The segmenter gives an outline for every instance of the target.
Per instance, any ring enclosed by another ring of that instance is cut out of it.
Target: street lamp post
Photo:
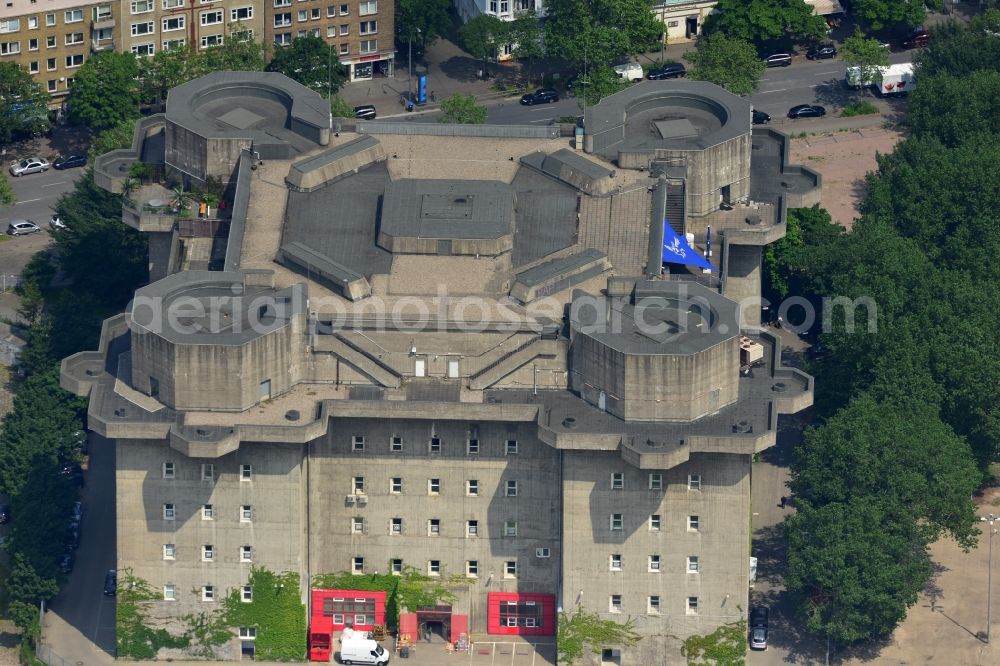
[[[412,100],[412,44],[414,29],[418,35],[421,32],[419,28],[412,27],[409,34],[408,51],[408,94],[407,101]]]
[[[987,602],[987,616],[986,643],[990,644],[991,610],[992,588],[991,578],[992,576],[992,544],[993,536],[996,531],[994,528],[994,522],[1000,520],[1000,516],[997,516],[991,513],[988,517],[983,517],[979,520],[989,523],[988,567]]]

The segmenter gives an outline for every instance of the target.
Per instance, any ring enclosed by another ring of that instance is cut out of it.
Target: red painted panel
[[[329,618],[322,617],[313,618],[310,624],[309,643],[309,657],[311,661],[328,662],[330,657],[332,638],[332,624]]]
[[[343,630],[345,626],[351,626],[360,631],[370,631],[377,625],[385,625],[386,592],[381,591],[313,589],[311,597],[312,619],[325,618],[331,620],[333,632]]]
[[[556,623],[555,596],[550,594],[493,592],[488,594],[488,633],[498,635],[555,635]]]
[[[418,619],[415,613],[400,613],[399,618],[399,636],[400,642],[414,643],[417,639]]]
[[[450,639],[453,644],[457,644],[460,637],[464,632],[468,636],[468,616],[453,613],[451,617],[451,634]]]

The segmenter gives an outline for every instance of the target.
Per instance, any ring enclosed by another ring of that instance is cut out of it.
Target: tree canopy
[[[898,25],[913,27],[921,25],[925,19],[926,13],[924,7],[935,10],[941,10],[943,6],[943,0],[853,0],[851,4],[853,15],[877,30],[886,27]]]
[[[131,53],[119,53],[108,51],[92,55],[77,72],[67,99],[68,117],[71,122],[97,129],[102,129],[139,116],[140,89],[138,80],[140,71],[135,55]]]
[[[446,99],[442,100],[440,106],[442,114],[438,122],[445,123],[470,124],[485,124],[487,117],[487,107],[477,104],[475,95],[464,95],[457,93]]]
[[[346,72],[335,51],[335,47],[319,37],[313,36],[295,38],[290,45],[276,50],[272,59],[267,67],[268,71],[279,72],[315,91],[325,96],[335,93],[346,81]]]
[[[715,10],[706,19],[704,29],[706,36],[720,32],[728,37],[752,43],[758,47],[780,44],[796,40],[821,38],[828,28],[823,17],[814,15],[812,7],[801,0],[718,0]]]
[[[861,83],[874,80],[881,67],[889,65],[889,54],[878,39],[864,37],[859,31],[845,39],[840,48],[840,58],[849,67],[857,67],[859,71],[859,79]],[[862,95],[867,86],[861,85]]]
[[[7,143],[17,136],[43,133],[51,129],[48,114],[49,95],[42,89],[42,85],[16,62],[0,62],[0,142]]]
[[[396,7],[395,24],[399,35],[408,41],[412,33],[414,42],[418,42],[423,47],[430,45],[438,38],[445,34],[451,25],[451,18],[448,12],[450,4],[449,0],[398,0]]]
[[[716,33],[700,40],[696,51],[687,53],[684,57],[694,66],[687,76],[694,80],[708,81],[721,86],[734,94],[750,94],[756,90],[765,66],[750,43],[743,40],[729,37],[721,33]]]
[[[466,23],[459,31],[459,36],[466,51],[475,58],[483,62],[485,72],[488,61],[497,57],[500,46],[506,42],[509,32],[509,28],[507,24],[496,17],[488,14],[480,14]]]
[[[548,55],[565,59],[581,70],[586,62],[588,66],[613,65],[618,59],[646,51],[659,42],[664,30],[663,23],[656,19],[646,0],[548,0],[546,4],[545,43]]]

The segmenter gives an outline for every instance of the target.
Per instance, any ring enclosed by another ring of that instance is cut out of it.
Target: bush
[[[855,116],[879,114],[880,112],[878,108],[872,103],[867,101],[856,101],[844,107],[839,115],[842,117],[851,117]]]

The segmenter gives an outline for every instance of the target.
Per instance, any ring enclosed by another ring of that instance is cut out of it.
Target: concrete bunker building
[[[610,618],[632,617],[643,639],[634,649],[610,645],[601,657],[621,664],[682,663],[680,641],[744,616],[749,582],[749,484],[752,455],[774,445],[778,418],[811,405],[813,378],[780,364],[780,345],[760,324],[760,249],[784,234],[786,206],[810,205],[818,197],[819,175],[787,163],[787,138],[772,130],[751,129],[749,104],[709,84],[677,81],[638,84],[587,110],[582,152],[571,150],[556,127],[399,126],[389,122],[323,125],[320,97],[277,74],[216,73],[171,91],[166,115],[140,122],[132,149],[106,154],[95,164],[97,183],[113,190],[136,159],[157,166],[160,182],[144,184],[126,199],[122,221],[150,234],[151,284],[139,290],[126,312],[105,321],[99,349],[63,361],[61,385],[90,399],[89,426],[117,444],[118,563],[164,593],[148,610],[167,624],[207,608],[227,590],[246,586],[251,566],[299,572],[313,626],[366,628],[379,612],[342,608],[309,585],[317,574],[419,571],[454,585],[451,608],[406,608],[399,631],[430,625],[448,639],[486,634],[554,636],[556,611],[582,607]],[[211,175],[224,181],[225,219],[193,221],[162,201],[168,180],[204,184]],[[710,274],[662,265],[663,219],[701,249],[711,228],[716,269]],[[221,657],[239,655],[236,638]]]

